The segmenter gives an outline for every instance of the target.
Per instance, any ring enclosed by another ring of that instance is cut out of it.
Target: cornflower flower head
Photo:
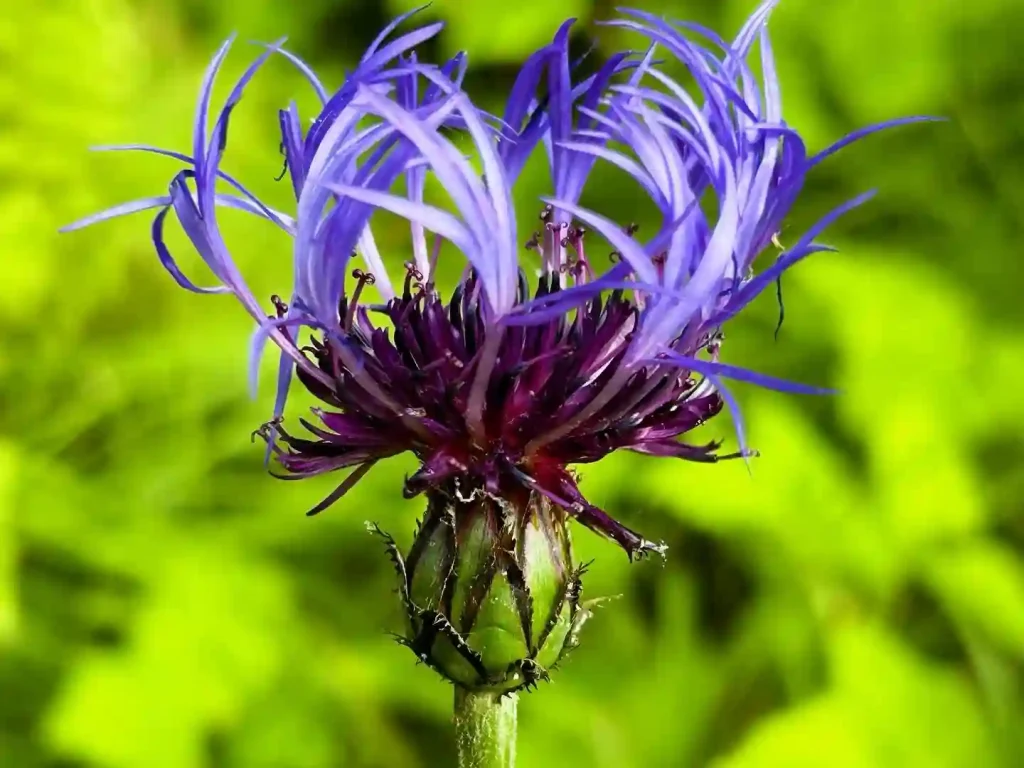
[[[442,28],[433,23],[394,38],[400,17],[380,34],[339,89],[330,93],[306,64],[275,42],[244,71],[208,130],[213,82],[231,43],[221,46],[202,80],[190,155],[139,145],[124,147],[171,155],[184,163],[165,195],[127,203],[82,220],[69,229],[140,210],[157,209],[151,236],[160,261],[182,288],[201,293],[233,293],[256,321],[250,374],[254,383],[267,340],[280,349],[274,418],[259,430],[288,479],[348,470],[348,475],[310,514],[334,504],[380,460],[411,451],[421,464],[403,485],[406,498],[425,493],[429,508],[406,561],[394,554],[410,619],[408,644],[460,685],[505,691],[536,680],[571,645],[586,613],[579,605],[579,569],[573,570],[566,521],[572,519],[620,544],[630,558],[664,550],[586,500],[571,468],[621,450],[707,463],[749,455],[739,411],[723,380],[735,379],[795,393],[822,392],[721,361],[722,326],[802,258],[828,248],[816,239],[838,217],[868,199],[870,192],[840,205],[779,253],[776,237],[809,172],[828,155],[872,132],[919,117],[865,127],[812,156],[782,116],[779,86],[766,25],[775,0],[762,3],[730,43],[700,26],[629,9],[608,23],[646,38],[646,54],[615,54],[586,77],[568,52],[571,20],[524,62],[499,117],[479,109],[461,87],[467,59],[461,54],[439,66],[419,62],[413,50]],[[323,107],[306,131],[294,103],[278,114],[287,170],[297,203],[294,217],[269,208],[221,168],[231,112],[257,71],[274,52],[286,56],[309,80]],[[274,296],[272,314],[249,289],[221,234],[216,213],[220,206],[240,208],[286,231],[293,238],[294,284],[288,301]],[[599,161],[622,169],[659,211],[660,225],[650,233],[579,203],[592,169]],[[521,225],[513,204],[515,185],[530,154],[547,154],[551,183],[537,219]],[[404,273],[389,274],[373,235],[373,218],[381,210],[409,220],[411,238]],[[164,220],[172,211],[218,283],[200,287],[181,272],[164,242]],[[729,406],[740,450],[723,455],[719,443],[691,444],[684,437]],[[281,423],[293,377],[322,402],[300,436]],[[462,277],[449,292],[436,282],[443,242],[464,255]],[[663,62],[683,65],[694,85],[686,88],[663,71]],[[428,176],[448,194],[448,206],[426,201]],[[594,258],[594,234],[610,244],[613,258]],[[491,588],[497,577],[508,585],[501,597]],[[372,284],[382,301],[370,303],[365,289]],[[754,263],[766,249],[773,257],[760,269]],[[507,597],[512,612],[494,613]]]

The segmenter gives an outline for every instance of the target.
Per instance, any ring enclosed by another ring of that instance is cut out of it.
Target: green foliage
[[[838,386],[843,394],[823,399],[793,397],[737,386],[758,460],[710,467],[619,455],[586,470],[584,491],[632,525],[671,544],[668,561],[629,565],[615,547],[576,530],[579,559],[595,557],[586,596],[622,595],[599,608],[584,643],[554,679],[521,702],[522,766],[1011,766],[1024,764],[1024,485],[1018,468],[1024,458],[1024,307],[1019,298],[1024,125],[1021,12],[1017,1],[875,0],[856,4],[785,0],[772,23],[788,116],[818,146],[866,122],[911,112],[947,115],[952,122],[885,133],[828,161],[806,193],[783,242],[825,209],[870,186],[882,194],[830,233],[843,254],[816,256],[785,279],[786,323],[772,342],[777,309],[768,295],[730,329],[726,357],[772,374]],[[166,278],[150,251],[145,217],[60,237],[57,227],[89,211],[164,188],[171,168],[160,159],[86,154],[88,144],[127,141],[186,147],[198,74],[220,37],[231,28],[266,39],[284,33],[335,81],[386,16],[408,4],[198,3],[193,0],[65,0],[11,5],[0,30],[0,237],[5,245],[0,332],[0,765],[16,768],[296,768],[446,765],[454,757],[450,690],[384,634],[402,625],[391,565],[362,523],[371,518],[409,543],[421,503],[401,501],[399,488],[408,460],[377,468],[341,505],[310,521],[301,514],[330,490],[330,479],[286,484],[267,477],[249,434],[269,413],[266,389],[254,404],[244,390],[247,320],[229,298],[185,295]],[[484,99],[508,86],[509,65],[548,37],[564,15],[608,15],[578,0],[510,5],[439,1],[426,13],[451,21],[443,51],[466,47],[479,68],[470,85]],[[274,110],[305,84],[276,61],[252,89],[232,123],[228,167],[283,207]],[[287,292],[288,244],[243,216],[226,216],[226,232],[257,293]],[[754,0],[644,3],[651,10],[734,29]],[[587,203],[643,222],[627,185],[602,171]],[[521,202],[526,220],[543,188],[543,164],[530,167]],[[706,428],[710,438],[732,433],[724,417]],[[399,262],[398,230],[381,238]],[[595,28],[606,46],[631,42]]]

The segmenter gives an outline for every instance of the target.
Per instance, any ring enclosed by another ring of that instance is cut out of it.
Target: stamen
[[[546,221],[544,229],[544,244],[542,254],[542,264],[549,273],[560,276],[565,261],[564,240],[562,233],[570,226],[566,223],[556,223],[552,221]],[[562,282],[559,278],[559,287]]]
[[[277,313],[277,318],[279,319],[285,316],[288,310],[288,306],[279,295],[273,294],[270,298],[271,302],[274,306]]]
[[[559,239],[557,235],[558,225],[552,222],[548,221],[544,224],[542,253],[544,268],[550,273],[556,273],[560,265],[560,259],[557,253]]]
[[[344,325],[346,332],[351,332],[357,308],[360,295],[365,285],[373,285],[376,281],[375,276],[358,268],[353,270],[352,275],[358,282],[348,303]]]
[[[586,233],[586,229],[582,226],[569,228],[567,235],[562,245],[571,246],[577,254],[577,261],[573,268],[573,276],[576,283],[581,284],[594,279],[594,273],[586,257],[584,250],[584,237]],[[584,275],[586,277],[581,280]]]
[[[406,270],[406,277],[404,285],[404,297],[408,300],[412,300],[412,283],[414,279],[417,283],[422,284],[424,277],[422,273],[412,261],[407,261],[403,264]]]

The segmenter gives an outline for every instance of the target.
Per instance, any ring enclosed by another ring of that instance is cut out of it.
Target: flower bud
[[[503,693],[534,685],[577,643],[577,633],[590,613],[580,605],[582,568],[574,568],[566,513],[537,494],[523,495],[519,504],[480,492],[467,501],[440,493],[430,495],[427,512],[405,562],[389,538],[389,549],[400,577],[400,590],[407,612],[406,635],[401,641],[449,681],[467,689]]]

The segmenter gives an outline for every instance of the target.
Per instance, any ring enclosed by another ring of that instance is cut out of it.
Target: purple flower
[[[114,147],[163,153],[185,162],[166,195],[127,203],[73,224],[70,229],[135,211],[158,208],[151,233],[160,261],[180,285],[195,292],[233,292],[256,320],[251,371],[253,381],[267,339],[281,349],[275,418],[259,430],[290,479],[350,468],[347,478],[310,515],[335,502],[379,460],[411,450],[422,465],[405,483],[405,495],[438,494],[464,499],[483,493],[518,503],[537,493],[634,555],[663,550],[586,501],[569,466],[597,460],[618,449],[705,462],[748,455],[736,406],[722,380],[729,377],[792,392],[823,392],[720,362],[721,326],[801,258],[829,248],[815,241],[829,223],[870,197],[866,193],[838,207],[780,253],[775,238],[810,169],[843,146],[881,128],[921,119],[897,120],[863,129],[810,157],[799,134],[784,122],[766,20],[775,2],[764,2],[730,44],[706,28],[630,10],[609,23],[646,37],[647,55],[618,54],[585,78],[568,54],[569,21],[522,66],[500,118],[479,110],[459,87],[466,67],[462,54],[438,67],[418,62],[413,48],[440,31],[435,23],[388,41],[405,15],[384,30],[333,96],[303,62],[274,43],[242,74],[207,134],[212,85],[231,41],[214,56],[200,90],[191,155],[142,146]],[[294,218],[270,209],[220,168],[232,109],[255,72],[274,52],[284,55],[305,75],[322,100],[322,110],[306,133],[294,103],[280,113],[282,146],[298,206]],[[287,231],[294,238],[294,286],[290,301],[274,298],[271,318],[247,286],[217,228],[218,205],[243,209]],[[660,212],[660,226],[645,239],[631,225],[579,205],[594,162],[610,163],[626,172]],[[526,160],[541,144],[548,155],[552,187],[531,238],[517,220],[512,189]],[[402,281],[393,284],[372,236],[372,217],[382,209],[410,221],[411,245]],[[219,283],[200,288],[180,271],[163,241],[163,222],[171,210]],[[717,443],[696,446],[679,439],[724,408],[732,410],[741,450],[723,456]],[[287,432],[280,421],[293,375],[327,407],[313,410],[318,424],[300,418],[306,437]],[[436,264],[445,241],[465,256],[464,275],[449,294],[435,283]],[[660,60],[681,62],[696,85],[689,90],[662,72]],[[431,175],[448,194],[446,206],[425,201],[424,186]],[[588,228],[612,246],[614,259],[594,258]],[[776,253],[768,266],[755,271],[754,260],[766,249]],[[363,289],[374,284],[384,303],[367,304]],[[762,74],[759,81],[748,62],[756,45]]]

